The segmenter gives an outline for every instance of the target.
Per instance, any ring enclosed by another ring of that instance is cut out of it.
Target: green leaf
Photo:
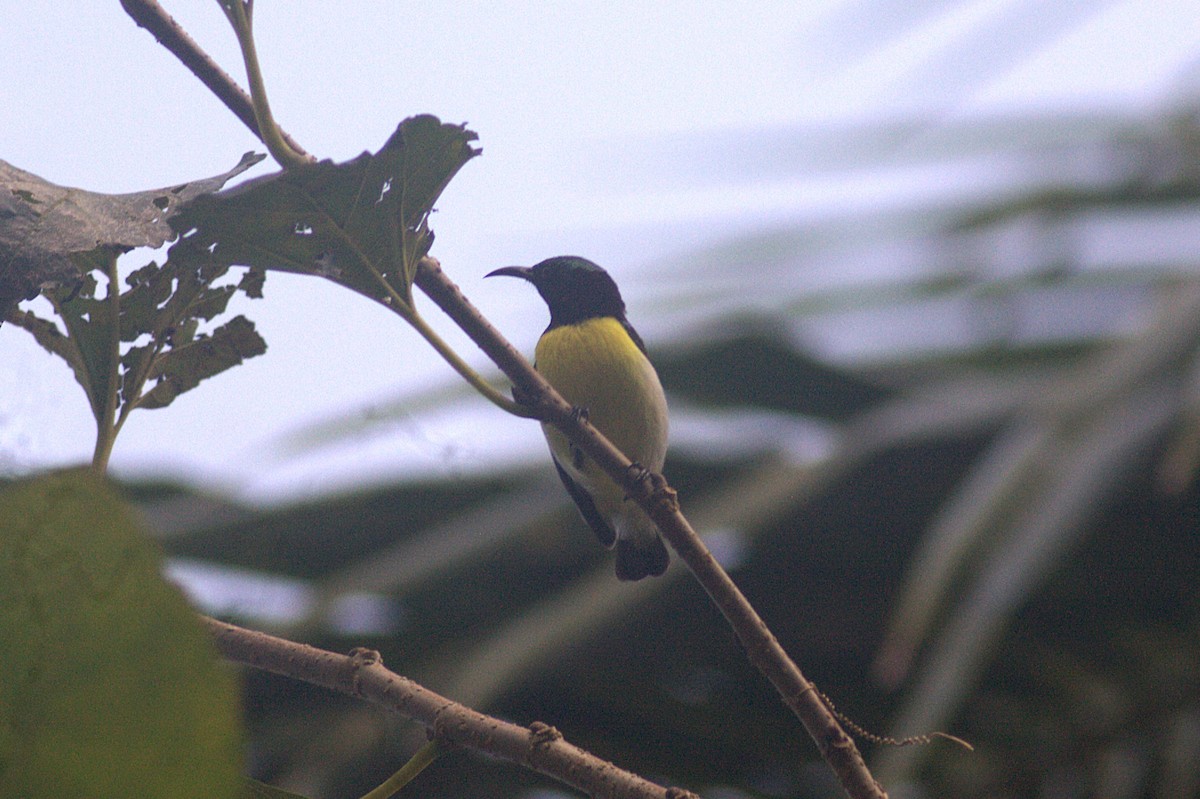
[[[117,254],[140,246],[159,247],[176,235],[168,222],[188,200],[214,191],[264,158],[261,154],[247,153],[235,167],[220,175],[160,189],[117,195],[97,193],[53,184],[0,160],[0,323],[19,300],[34,298],[44,284],[73,284],[86,269],[81,270],[76,257],[99,250]]]
[[[52,354],[64,359],[72,369],[80,383],[84,384],[86,377],[86,369],[78,349],[73,341],[53,322],[42,318],[31,312],[18,310],[12,312],[7,320],[31,333],[39,345]]]
[[[229,270],[229,264],[216,261],[208,250],[177,242],[163,266],[151,263],[129,274],[124,291],[116,282],[114,263],[119,254],[135,246],[158,246],[176,234],[168,222],[185,202],[212,192],[262,158],[248,153],[234,169],[217,177],[158,191],[123,195],[103,195],[57,187],[0,162],[0,184],[8,180],[12,194],[0,212],[0,307],[4,299],[6,269],[15,276],[61,283],[44,289],[65,329],[31,313],[10,308],[6,318],[31,333],[42,347],[67,361],[88,398],[89,404],[102,429],[119,428],[132,408],[164,408],[174,397],[242,360],[265,351],[265,344],[245,319],[230,329],[196,337],[198,325],[224,313],[232,295],[241,289],[253,297],[262,297],[263,274],[253,269],[236,284],[215,285]],[[152,398],[143,397],[147,380],[157,380]],[[104,295],[100,296],[96,271],[105,279]],[[186,345],[187,354],[173,352]]]
[[[196,247],[190,242],[179,242],[171,248],[168,261],[160,267],[152,264],[127,278],[131,289],[121,296],[121,340],[133,341],[149,335],[151,345],[132,348],[123,355],[122,415],[134,408],[163,408],[180,394],[195,387],[199,382],[266,351],[266,344],[254,330],[253,323],[240,316],[208,335],[196,335],[200,321],[209,321],[224,313],[232,296],[244,286],[251,296],[262,297],[263,275],[246,274],[238,284],[212,285],[229,270],[229,265],[216,261],[206,249]],[[159,382],[149,391],[144,390],[148,380]]]
[[[89,270],[72,290],[61,288],[47,292],[67,331],[66,336],[54,324],[31,313],[18,310],[9,315],[12,322],[30,332],[42,347],[67,361],[87,395],[94,415],[101,420],[113,388],[118,392],[119,419],[135,408],[163,408],[180,394],[195,387],[199,382],[265,351],[267,345],[243,316],[208,335],[196,335],[200,321],[209,321],[224,313],[232,296],[242,287],[261,298],[263,275],[250,270],[237,284],[213,285],[230,267],[215,261],[207,251],[187,245],[171,247],[171,258],[161,266],[151,263],[131,273],[125,281],[128,286],[116,303],[118,332],[113,330],[113,304],[107,297],[97,298],[99,283]],[[119,358],[116,387],[111,386],[114,358]],[[121,344],[148,338],[149,342],[121,349]],[[95,271],[108,272],[107,265],[97,264]],[[148,381],[157,381],[149,393],[145,389]]]
[[[262,298],[263,287],[266,275],[264,270],[252,268],[247,270],[238,285],[238,289],[246,293],[249,298],[256,299]]]
[[[0,659],[0,796],[235,797],[240,791],[240,739],[236,689],[230,671],[219,662],[209,638],[176,588],[162,580],[160,557],[136,525],[132,512],[101,479],[86,471],[72,471],[21,482],[0,491]]]
[[[431,116],[417,116],[404,121],[376,155],[366,153],[341,165],[325,161],[266,176],[221,193],[199,197],[170,222],[189,245],[209,249],[219,262],[323,276],[386,304],[393,290],[406,305],[411,303],[411,285],[419,259],[426,254],[433,240],[427,218],[444,187],[464,164],[480,152],[470,144],[477,136],[463,126],[446,124]]]
[[[207,335],[197,336],[168,350],[154,362],[148,375],[151,380],[157,380],[157,384],[137,400],[136,406],[151,409],[164,407],[180,394],[193,388],[203,380],[239,364],[247,358],[262,354],[266,349],[266,343],[255,330],[252,322],[240,315]]]
[[[113,335],[113,310],[107,299],[97,299],[98,282],[90,273],[86,273],[73,290],[58,288],[47,293],[56,311],[64,323],[74,356],[66,359],[72,366],[77,380],[84,389],[95,417],[101,420],[106,401],[115,387],[110,385],[113,373],[110,360],[115,357]],[[97,249],[96,258],[106,257],[114,261],[117,254]],[[97,263],[95,268],[105,272],[106,265]]]

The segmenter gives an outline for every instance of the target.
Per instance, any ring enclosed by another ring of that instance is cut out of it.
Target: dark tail
[[[669,563],[669,554],[661,538],[656,534],[652,540],[634,540],[619,538],[616,542],[616,576],[622,581],[636,581],[648,576],[658,576],[664,573]]]

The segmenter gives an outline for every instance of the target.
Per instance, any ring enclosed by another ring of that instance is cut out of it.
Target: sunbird
[[[655,473],[662,471],[668,442],[668,413],[665,395],[656,372],[648,359],[642,339],[626,319],[625,304],[613,279],[597,264],[578,256],[557,256],[528,267],[510,266],[491,271],[486,277],[501,275],[521,278],[533,284],[549,308],[550,321],[535,347],[535,369],[578,411],[633,462]],[[581,514],[604,546],[616,549],[615,572],[620,580],[636,580],[664,573],[670,558],[654,522],[615,482],[553,426],[543,423],[542,427],[559,477]]]

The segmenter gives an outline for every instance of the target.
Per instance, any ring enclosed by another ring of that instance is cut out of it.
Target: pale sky
[[[483,312],[527,352],[546,321],[535,294],[509,282],[481,280],[491,268],[566,253],[585,254],[610,269],[624,288],[632,319],[650,341],[673,333],[673,320],[649,313],[657,287],[644,269],[774,220],[873,207],[949,189],[918,172],[844,168],[826,173],[743,176],[730,163],[771,157],[753,150],[774,135],[920,113],[948,121],[1035,109],[1161,114],[1193,98],[1200,43],[1200,0],[1153,3],[990,0],[957,3],[783,2],[564,2],[413,4],[257,0],[256,32],[272,105],[280,122],[311,153],[340,160],[380,147],[402,118],[422,112],[471,126],[485,152],[451,182],[431,222],[438,237],[433,252]],[[541,455],[540,432],[473,399],[462,409],[407,420],[386,435],[298,462],[282,456],[282,441],[300,427],[448,380],[449,372],[398,319],[358,296],[315,280],[271,274],[264,299],[241,307],[268,341],[268,354],[205,383],[166,410],[135,413],[118,440],[112,467],[118,474],[178,476],[252,499],[281,499],[425,469],[470,470],[495,458]],[[0,158],[56,182],[109,193],[153,188],[223,172],[259,144],[181,65],[123,13],[117,1],[85,3],[0,0],[4,95]],[[22,330],[0,327],[0,471],[15,473],[89,458],[95,433],[84,397],[64,365],[42,352]],[[232,33],[214,2],[163,0],[163,4],[239,82],[244,76]],[[441,330],[449,330],[428,302],[419,303]],[[471,344],[458,337],[460,349],[481,364]],[[678,151],[696,154],[685,165],[669,157]]]

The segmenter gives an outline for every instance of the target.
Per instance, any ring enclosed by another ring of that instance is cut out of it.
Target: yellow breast
[[[668,422],[665,396],[654,368],[616,318],[604,317],[551,329],[542,336],[536,348],[536,367],[570,404],[587,409],[589,421],[631,459],[654,471],[661,471],[665,459]],[[569,467],[570,461],[565,440],[555,431],[547,430],[547,436],[560,462]]]

